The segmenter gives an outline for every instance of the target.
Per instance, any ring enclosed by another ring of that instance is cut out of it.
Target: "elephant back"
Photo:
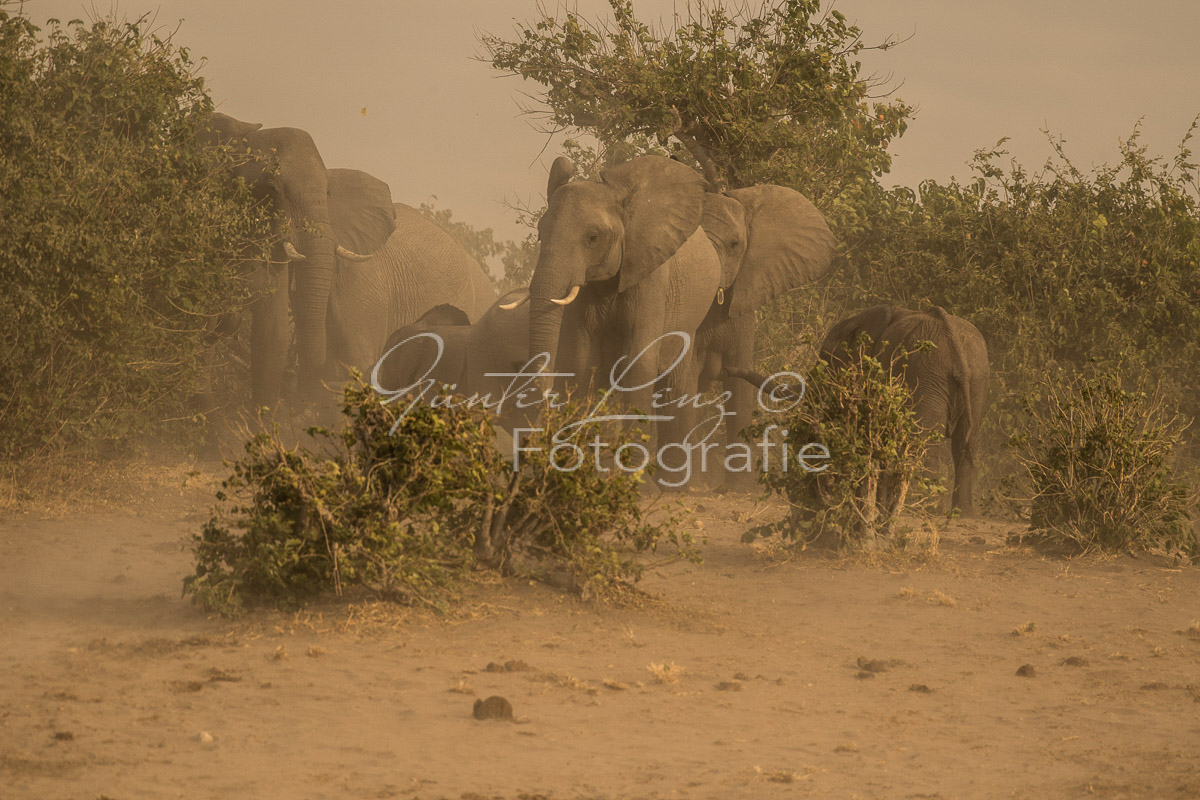
[[[395,203],[395,229],[385,247],[386,261],[394,272],[395,289],[400,292],[399,309],[402,318],[395,321],[397,327],[410,323],[435,306],[447,303],[464,310],[472,323],[479,320],[496,299],[496,291],[482,266],[446,231],[415,208],[401,203]]]

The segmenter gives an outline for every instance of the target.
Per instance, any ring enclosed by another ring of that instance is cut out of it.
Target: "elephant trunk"
[[[529,339],[531,357],[548,352],[549,358],[546,370],[555,370],[564,308],[578,298],[580,286],[585,282],[581,274],[578,278],[571,266],[573,254],[555,248],[553,242],[544,245],[529,288],[530,304]]]
[[[295,321],[298,368],[298,394],[303,399],[313,399],[318,396],[321,386],[321,377],[326,360],[327,329],[326,320],[330,294],[335,272],[334,242],[329,237],[302,231],[299,236],[306,259],[292,267],[295,271],[295,296],[292,310]]]
[[[531,357],[544,353],[549,353],[549,359],[544,369],[549,372],[554,369],[557,357],[558,344],[563,314],[563,306],[554,303],[551,298],[530,297],[529,341]]]

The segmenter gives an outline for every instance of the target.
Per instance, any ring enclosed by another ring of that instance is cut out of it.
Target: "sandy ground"
[[[1200,571],[1146,558],[1060,560],[1004,546],[1013,526],[991,521],[952,523],[942,531],[939,554],[927,563],[868,563],[808,553],[781,563],[738,541],[746,527],[775,513],[747,496],[691,496],[708,538],[703,566],[659,559],[642,585],[659,599],[636,608],[599,608],[522,581],[494,581],[471,589],[461,612],[442,617],[370,604],[290,615],[262,612],[238,624],[205,618],[180,596],[181,579],[191,568],[185,539],[205,517],[209,487],[152,494],[129,510],[61,509],[54,515],[9,512],[0,518],[0,792],[3,798],[574,798],[924,798],[1200,798]],[[515,708],[516,723],[473,719],[473,701],[497,693]]]

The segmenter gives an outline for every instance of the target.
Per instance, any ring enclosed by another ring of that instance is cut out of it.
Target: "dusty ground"
[[[1003,545],[1012,527],[993,522],[954,523],[941,532],[940,554],[930,563],[868,564],[807,553],[789,562],[770,561],[738,539],[744,528],[776,510],[755,508],[753,498],[692,496],[708,538],[702,567],[671,560],[650,569],[643,587],[663,599],[636,609],[594,608],[540,586],[508,581],[472,589],[465,611],[447,618],[369,605],[294,616],[261,613],[237,625],[204,618],[179,596],[181,578],[191,569],[184,543],[204,517],[211,484],[150,492],[128,510],[58,506],[52,515],[6,511],[0,518],[0,792],[3,798],[670,798],[851,797],[874,798],[1200,797],[1200,572],[1149,559],[1059,561]],[[471,715],[474,699],[494,694],[510,699],[518,723],[476,721]],[[487,671],[510,661],[525,662],[526,671]]]

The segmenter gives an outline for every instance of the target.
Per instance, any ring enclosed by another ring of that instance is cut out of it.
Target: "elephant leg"
[[[720,409],[710,405],[698,406],[700,364],[694,354],[689,353],[672,373],[660,382],[656,394],[659,398],[659,408],[654,409],[655,413],[672,418],[659,423],[659,452],[660,465],[664,473],[660,481],[664,488],[681,488],[685,485],[699,485],[705,482],[701,476],[720,468],[721,456],[716,440],[721,423]]]
[[[973,432],[966,420],[959,420],[952,433],[951,444],[954,467],[954,488],[952,498],[953,507],[958,509],[962,516],[974,516],[973,498],[974,467],[975,446]]]
[[[741,432],[753,422],[753,414],[756,404],[757,392],[747,381],[737,378],[731,378],[724,381],[724,388],[731,396],[728,410],[732,413],[725,419],[726,452],[733,453],[733,448],[742,446]],[[736,319],[731,321],[732,335],[724,361],[725,365],[745,369],[753,369],[755,338],[754,319]],[[760,466],[756,460],[754,469],[747,471],[726,472],[725,477],[725,489],[739,491],[754,491]]]
[[[257,270],[253,280],[254,288],[262,291],[251,305],[252,324],[251,331],[251,386],[253,403],[257,406],[273,405],[281,398],[290,337],[288,275],[288,268],[275,265],[267,265]]]
[[[593,338],[584,324],[585,320],[572,309],[568,309],[563,318],[555,368],[555,372],[561,375],[554,380],[555,390],[561,393],[568,392],[575,396],[591,394],[602,386],[602,380],[596,373],[600,358],[598,353],[593,351]]]

